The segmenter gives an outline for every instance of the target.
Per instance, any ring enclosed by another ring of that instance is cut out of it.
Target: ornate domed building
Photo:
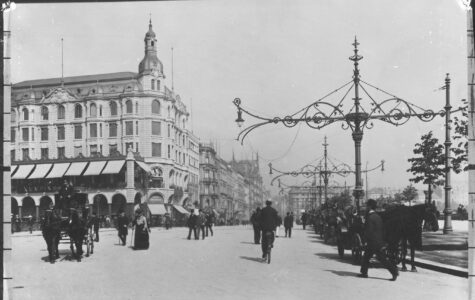
[[[166,212],[185,213],[183,206],[198,200],[199,142],[188,127],[190,114],[178,95],[164,84],[163,65],[157,54],[157,39],[150,22],[144,41],[144,57],[138,67],[138,72],[125,72],[23,81],[12,85],[11,133],[12,185],[12,210],[13,214],[40,216],[43,209],[53,202],[61,185],[66,181],[74,186],[98,215],[115,215],[119,209],[126,209],[130,214],[137,203],[147,203],[152,214],[161,215]]]

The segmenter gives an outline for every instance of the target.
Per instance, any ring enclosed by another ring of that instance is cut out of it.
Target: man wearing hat
[[[265,259],[267,255],[267,250],[269,245],[273,248],[274,236],[274,232],[278,223],[278,214],[276,210],[270,206],[273,204],[270,200],[266,201],[266,206],[262,209],[259,217],[259,221],[260,227],[262,231],[262,241],[261,245],[262,251],[262,258]]]
[[[393,263],[389,261],[384,252],[384,248],[385,244],[383,238],[383,223],[381,217],[376,212],[377,202],[370,198],[367,202],[366,207],[367,213],[365,225],[365,237],[367,242],[367,246],[363,257],[363,261],[361,267],[358,277],[367,278],[368,274],[369,262],[372,256],[376,254],[376,257],[387,270],[391,273],[392,277],[391,281],[396,281],[398,274],[397,267]]]
[[[119,216],[117,222],[118,235],[121,241],[124,246],[126,245],[126,240],[128,232],[128,220],[123,210],[120,210],[119,212]]]

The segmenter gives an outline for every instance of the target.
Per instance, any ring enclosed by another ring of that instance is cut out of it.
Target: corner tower
[[[142,60],[139,65],[139,77],[141,77],[144,85],[144,89],[160,90],[160,80],[164,78],[163,70],[163,66],[162,62],[158,59],[157,54],[157,42],[156,35],[152,28],[152,23],[150,19],[149,26],[149,30],[145,35],[144,42],[145,54]],[[157,83],[151,83],[155,81]],[[146,82],[150,84],[144,84]]]

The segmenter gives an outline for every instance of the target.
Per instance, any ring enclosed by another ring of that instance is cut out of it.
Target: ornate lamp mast
[[[280,123],[287,127],[293,127],[303,121],[311,128],[320,129],[336,122],[342,122],[342,129],[351,129],[355,150],[355,186],[353,194],[359,212],[360,202],[364,194],[361,177],[361,144],[364,128],[371,129],[373,125],[372,120],[379,120],[397,126],[407,123],[412,116],[422,121],[429,122],[437,116],[446,116],[446,111],[442,110],[435,112],[429,109],[425,109],[400,98],[362,80],[360,76],[359,63],[363,58],[358,52],[358,42],[355,36],[353,55],[349,58],[354,64],[352,80],[316,101],[293,114],[282,117],[274,117],[270,118],[259,116],[250,112],[242,107],[240,98],[235,98],[233,102],[236,106],[238,117],[236,121],[239,127],[244,123],[243,113],[260,121],[243,129],[236,138],[242,143],[246,136],[253,130],[261,126],[272,123],[276,124]],[[323,100],[341,90],[351,85],[342,98],[335,104],[330,103]],[[388,98],[379,103],[370,95],[365,87],[370,87],[384,94]],[[354,89],[353,103],[347,112],[343,111],[344,100],[352,89]],[[360,89],[369,99],[370,105],[363,106],[360,100]]]

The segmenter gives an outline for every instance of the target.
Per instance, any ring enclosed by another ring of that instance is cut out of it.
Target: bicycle
[[[265,238],[267,245],[267,249],[265,254],[264,261],[267,260],[267,263],[270,264],[271,260],[271,250],[273,246],[274,236],[274,232],[272,231],[267,231],[263,236],[263,238]]]

